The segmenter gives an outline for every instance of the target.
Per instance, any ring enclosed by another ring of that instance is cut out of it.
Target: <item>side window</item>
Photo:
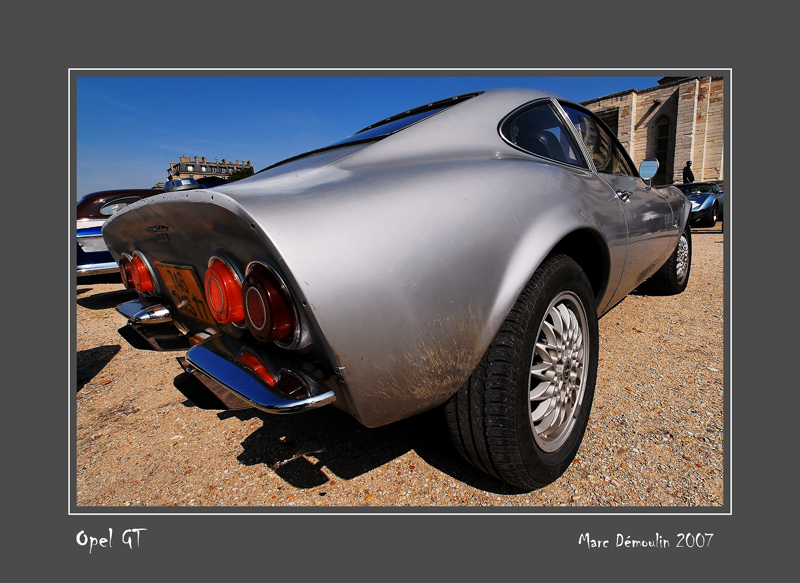
[[[549,102],[545,102],[524,110],[506,121],[501,128],[501,133],[508,142],[530,153],[569,164],[584,166],[578,150],[567,129],[556,114]]]
[[[562,104],[562,106],[585,143],[591,155],[598,172],[609,174],[625,176],[636,176],[625,155],[615,138],[608,133],[595,119],[587,113]]]
[[[100,208],[100,214],[109,216],[128,205],[140,200],[140,197],[128,197],[124,198],[117,199],[105,205]]]

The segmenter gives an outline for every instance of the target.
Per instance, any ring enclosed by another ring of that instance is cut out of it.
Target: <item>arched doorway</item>
[[[656,184],[665,184],[672,183],[673,170],[672,166],[674,143],[671,139],[671,119],[666,115],[661,115],[656,120],[654,124],[654,138],[652,155],[656,157],[659,163],[659,168],[653,180]]]

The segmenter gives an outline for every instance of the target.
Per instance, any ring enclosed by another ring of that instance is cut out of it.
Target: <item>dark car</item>
[[[77,204],[77,276],[92,275],[98,275],[117,272],[119,268],[108,249],[102,236],[102,226],[109,217],[122,208],[130,204],[149,197],[166,192],[162,189],[154,188],[150,189],[128,189],[101,191],[89,194],[83,197]]]
[[[109,251],[102,236],[102,227],[106,220],[119,210],[133,203],[146,198],[172,191],[212,188],[229,182],[225,179],[213,177],[204,177],[199,179],[187,178],[167,182],[164,189],[155,188],[147,189],[128,189],[101,191],[84,196],[78,203],[77,214],[77,276],[98,275],[117,272],[120,268]]]
[[[694,227],[713,227],[717,221],[723,221],[724,192],[716,183],[710,182],[694,182],[674,185],[683,192],[692,205],[692,209],[690,217],[690,225]]]

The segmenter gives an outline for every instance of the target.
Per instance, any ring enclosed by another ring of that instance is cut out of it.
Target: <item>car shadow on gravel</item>
[[[699,235],[717,235],[725,233],[723,229],[719,224],[715,227],[703,228],[692,228],[691,230],[692,236]]]
[[[113,358],[122,348],[118,345],[109,345],[78,351],[77,356],[77,392],[80,392],[82,388],[92,380]]]
[[[269,467],[281,478],[294,487],[308,489],[320,486],[328,482],[328,478],[320,468],[326,468],[342,480],[350,480],[373,470],[413,450],[428,464],[453,478],[483,491],[508,495],[526,493],[471,467],[455,450],[446,432],[442,410],[438,409],[379,428],[366,428],[344,413],[331,407],[327,407],[304,413],[301,418],[291,415],[274,415],[255,410],[219,413],[221,419],[232,417],[242,420],[260,418],[264,425],[241,442],[244,452],[237,457],[239,462],[246,465],[264,465]]]
[[[122,289],[114,291],[95,294],[89,297],[81,298],[77,298],[77,303],[84,308],[92,310],[102,310],[116,307],[118,305],[137,297],[137,293],[135,290]],[[79,288],[78,294],[84,293],[91,290],[86,290]]]
[[[121,278],[119,272],[115,270],[115,272],[106,274],[81,276],[77,281],[82,285],[105,284],[121,284]]]

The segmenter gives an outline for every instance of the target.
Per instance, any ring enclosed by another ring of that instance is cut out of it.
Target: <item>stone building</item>
[[[687,160],[691,160],[695,181],[712,181],[722,184],[724,179],[723,156],[723,103],[724,81],[723,77],[663,77],[657,87],[640,90],[633,89],[585,101],[583,105],[594,112],[614,131],[637,165],[647,157],[656,157],[659,161],[659,171],[653,179],[653,184],[660,185],[682,182],[682,170]]]
[[[193,160],[186,156],[181,155],[178,162],[171,162],[168,171],[168,180],[183,178],[193,178],[198,179],[207,177],[222,178],[227,178],[235,171],[253,167],[250,160],[240,162],[237,158],[236,162],[227,161],[224,157],[220,163],[219,157],[213,162],[207,162],[205,155],[201,158],[195,155]]]

